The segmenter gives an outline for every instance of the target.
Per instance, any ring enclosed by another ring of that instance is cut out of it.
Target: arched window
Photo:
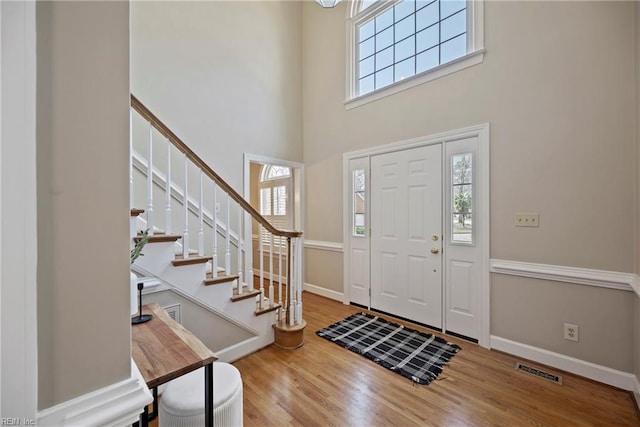
[[[293,201],[291,196],[293,187],[293,178],[291,168],[286,166],[268,164],[264,164],[261,169],[259,187],[259,198],[260,214],[264,216],[273,226],[279,229],[290,230],[293,228]],[[262,242],[268,244],[270,241],[270,235],[263,231]]]
[[[347,92],[347,107],[359,105],[482,62],[483,46],[483,0],[376,0],[354,0],[349,17],[350,58],[348,65],[350,69]]]

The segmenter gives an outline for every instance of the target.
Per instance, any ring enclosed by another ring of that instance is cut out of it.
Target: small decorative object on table
[[[152,315],[148,314],[144,315],[142,313],[142,291],[144,287],[143,282],[137,283],[138,297],[138,315],[131,318],[131,323],[135,325],[136,324],[144,323],[152,319]],[[148,235],[148,229],[141,234],[141,238],[137,241],[133,249],[131,249],[130,256],[130,263],[133,264],[138,257],[144,255],[142,252],[143,247],[147,244],[150,238],[149,233]],[[135,298],[135,292],[132,288],[132,297]],[[131,285],[133,289],[133,282]]]

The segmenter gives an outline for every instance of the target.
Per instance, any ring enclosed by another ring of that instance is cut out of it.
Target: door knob
[[[438,254],[440,252],[439,248],[435,247],[431,248],[431,253],[434,254]]]

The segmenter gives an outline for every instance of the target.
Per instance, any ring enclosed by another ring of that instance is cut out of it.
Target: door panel
[[[369,308],[370,300],[370,254],[368,211],[368,197],[369,157],[349,160],[349,182],[351,205],[349,213],[351,220],[349,236],[349,264],[348,268],[349,292],[349,301]],[[357,188],[354,171],[361,172],[365,180],[361,184],[364,188]],[[365,223],[356,223],[357,214]],[[355,190],[364,190],[359,192]]]
[[[442,234],[442,205],[441,144],[371,156],[371,307],[438,328],[442,328],[442,263],[439,238]],[[432,234],[439,237],[436,242],[431,239]],[[431,252],[432,247],[437,249],[436,253]]]
[[[470,213],[466,230],[467,234],[459,234],[454,237],[454,228],[460,233],[459,215],[447,215],[445,236],[446,242],[446,301],[445,305],[446,325],[446,330],[474,339],[478,339],[480,335],[480,304],[479,285],[480,277],[479,246],[477,240],[478,215],[475,203],[476,195],[476,171],[477,137],[447,142],[446,149],[446,187],[445,200],[454,210],[454,188],[456,183],[467,191],[471,188],[471,204],[464,209]],[[456,174],[453,169],[454,159],[460,159],[462,155],[469,159],[464,181],[469,185],[460,185],[460,173]]]

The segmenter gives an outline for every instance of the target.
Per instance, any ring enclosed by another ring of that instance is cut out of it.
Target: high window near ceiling
[[[446,0],[398,0],[390,1],[381,0],[377,1],[355,1],[351,12],[352,16],[349,21],[350,33],[349,47],[350,57],[348,63],[350,67],[347,92],[347,106],[367,102],[482,62],[483,44],[482,19],[482,1]]]

